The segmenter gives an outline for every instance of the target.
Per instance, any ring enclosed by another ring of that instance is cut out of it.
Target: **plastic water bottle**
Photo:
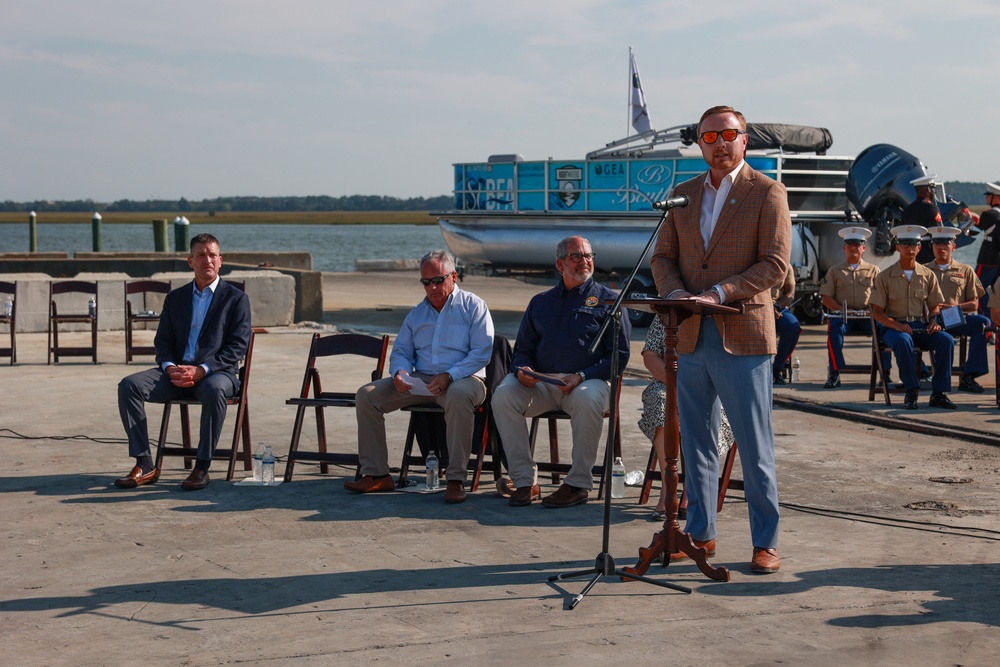
[[[252,460],[253,480],[258,482],[263,480],[263,474],[262,469],[265,447],[263,443],[259,443],[256,449],[253,453]]]
[[[792,360],[791,365],[791,382],[796,383],[800,381],[800,369],[801,365],[800,360],[796,355]]]
[[[616,457],[612,468],[611,497],[616,499],[625,498],[625,477],[626,473],[624,464],[621,457]]]
[[[3,307],[3,315],[6,317],[11,317],[13,310],[13,301],[8,297],[4,300]]]
[[[434,450],[430,450],[426,458],[426,487],[430,490],[434,490],[438,488],[439,484],[438,474],[439,468],[439,462]]]
[[[274,476],[275,458],[272,448],[268,444],[265,449],[262,459],[262,480],[264,485],[273,485],[275,480]]]
[[[93,298],[91,298],[88,303],[88,312],[90,317],[95,317],[97,313],[96,306],[96,300]]]

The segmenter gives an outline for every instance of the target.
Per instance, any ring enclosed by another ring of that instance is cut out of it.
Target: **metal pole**
[[[154,247],[155,252],[169,252],[167,219],[152,219]]]
[[[175,252],[184,252],[188,250],[189,242],[189,221],[185,216],[180,216],[175,218],[173,222],[174,226],[175,242]]]
[[[101,226],[102,217],[98,212],[94,212],[92,219],[93,252],[100,252],[102,249]]]
[[[29,252],[33,253],[37,253],[37,215],[35,211],[31,211],[29,214]]]

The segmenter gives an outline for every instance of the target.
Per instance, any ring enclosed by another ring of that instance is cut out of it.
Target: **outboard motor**
[[[848,173],[846,184],[846,194],[851,203],[873,230],[873,237],[870,246],[877,256],[889,256],[896,250],[888,231],[900,222],[903,208],[917,199],[916,190],[909,182],[927,174],[919,159],[906,151],[890,144],[877,144],[867,148],[858,155]],[[960,202],[936,202],[945,224],[951,221],[960,213],[963,206]]]
[[[862,151],[856,158],[847,176],[846,191],[848,199],[868,224],[874,228],[871,246],[877,256],[890,256],[895,249],[888,231],[901,220],[902,209],[916,199],[916,191],[909,181],[925,175],[924,167],[915,156],[895,146],[887,144],[876,144]]]

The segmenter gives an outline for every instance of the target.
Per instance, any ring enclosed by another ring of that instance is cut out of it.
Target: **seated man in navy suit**
[[[239,390],[238,363],[246,353],[251,332],[251,313],[249,301],[244,292],[221,280],[219,273],[222,263],[218,240],[210,234],[200,234],[191,239],[188,263],[195,275],[192,283],[171,291],[165,298],[154,342],[158,367],[125,377],[118,386],[119,411],[129,442],[129,454],[137,460],[129,475],[114,481],[119,488],[132,488],[157,482],[159,473],[150,454],[145,402],[163,403],[178,398],[194,397],[201,402],[201,428],[196,462],[193,470],[181,486],[186,490],[202,490],[209,482],[208,472],[226,414],[227,398],[234,396]]]

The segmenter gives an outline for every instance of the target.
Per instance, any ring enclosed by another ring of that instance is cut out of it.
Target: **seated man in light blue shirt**
[[[394,487],[389,471],[384,415],[404,407],[418,404],[435,403],[444,408],[449,462],[446,472],[445,502],[458,504],[467,498],[464,488],[473,435],[475,410],[486,399],[485,368],[492,355],[494,328],[488,308],[482,299],[457,287],[457,276],[454,259],[446,250],[434,250],[421,258],[420,273],[426,296],[407,316],[395,341],[390,359],[390,376],[360,387],[356,399],[361,479],[345,483],[345,489],[360,493],[391,491]],[[425,383],[430,395],[420,395],[413,387],[415,378]]]

